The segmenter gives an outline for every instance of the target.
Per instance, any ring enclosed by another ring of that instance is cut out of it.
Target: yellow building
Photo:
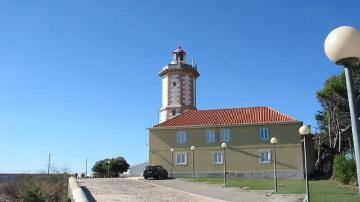
[[[170,64],[164,66],[159,74],[162,79],[162,103],[159,115],[159,124],[149,129],[149,165],[161,165],[174,176],[191,176],[193,172],[197,176],[223,176],[224,160],[226,163],[228,176],[249,177],[273,177],[273,145],[269,143],[272,136],[278,139],[276,146],[278,177],[297,178],[303,178],[304,162],[301,139],[299,132],[302,122],[268,107],[256,107],[209,110],[196,110],[196,79],[200,76],[194,63],[190,65],[185,62],[185,53],[180,46],[173,52],[173,59]],[[313,170],[314,157],[312,139],[308,137],[308,167],[310,174]],[[220,145],[226,142],[228,147],[224,150]]]
[[[149,161],[150,165],[161,165],[175,176],[191,176],[194,165],[195,176],[223,176],[224,150],[221,146],[221,143],[226,142],[225,156],[228,176],[247,177],[273,177],[273,146],[270,142],[271,137],[275,137],[279,140],[276,146],[278,176],[290,178],[303,178],[303,160],[301,138],[298,131],[302,123],[269,107],[251,107],[247,108],[222,109],[214,110],[191,110],[157,125],[149,129]],[[313,165],[310,163],[308,167],[311,173]],[[310,151],[312,147],[309,143],[309,154],[314,153]],[[309,157],[309,163],[313,161],[313,157]],[[191,146],[195,146],[195,150],[191,150]],[[310,144],[312,140],[308,140]]]

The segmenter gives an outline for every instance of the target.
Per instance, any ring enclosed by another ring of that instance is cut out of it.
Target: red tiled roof
[[[296,122],[300,122],[290,116],[289,116],[279,112],[269,107],[248,107],[246,108],[217,109],[211,110],[191,110],[184,113],[178,116],[168,120],[162,123],[155,125],[154,128],[196,126],[223,125],[233,125],[250,124],[273,123]]]

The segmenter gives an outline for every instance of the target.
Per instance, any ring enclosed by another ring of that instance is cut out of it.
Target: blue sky
[[[107,157],[124,156],[131,165],[147,160],[148,128],[157,123],[161,99],[161,82],[158,71],[171,60],[171,54],[179,40],[187,53],[188,62],[193,58],[197,61],[200,74],[197,85],[197,108],[204,109],[255,106],[270,106],[316,127],[314,115],[320,108],[315,95],[329,75],[341,73],[342,69],[330,63],[323,52],[323,43],[328,32],[340,25],[349,25],[360,28],[359,1],[255,1],[172,1],[166,0],[146,1],[11,1],[2,0],[0,6],[0,173],[46,171],[48,152],[52,154],[53,166],[60,170],[66,167],[75,172],[85,172],[85,158],[89,158],[89,168],[96,161]]]

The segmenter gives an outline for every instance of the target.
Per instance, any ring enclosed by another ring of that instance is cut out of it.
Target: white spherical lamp
[[[225,142],[221,144],[222,149],[223,148],[227,148],[227,144]]]
[[[301,136],[305,136],[311,134],[311,129],[308,125],[304,125],[300,127],[299,132]]]
[[[270,141],[272,145],[273,144],[277,144],[278,143],[278,139],[276,137],[272,137]]]
[[[334,63],[339,64],[343,64],[347,62],[343,60],[352,59],[360,59],[360,31],[350,26],[341,26],[331,31],[328,35],[325,40],[324,46],[325,52],[328,58]]]
[[[193,151],[197,148],[195,146],[191,146],[191,150]]]

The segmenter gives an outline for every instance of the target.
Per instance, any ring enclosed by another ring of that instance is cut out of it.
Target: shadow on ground
[[[93,196],[92,196],[90,192],[86,187],[82,186],[81,187],[83,191],[84,191],[87,198],[89,202],[97,202]]]

